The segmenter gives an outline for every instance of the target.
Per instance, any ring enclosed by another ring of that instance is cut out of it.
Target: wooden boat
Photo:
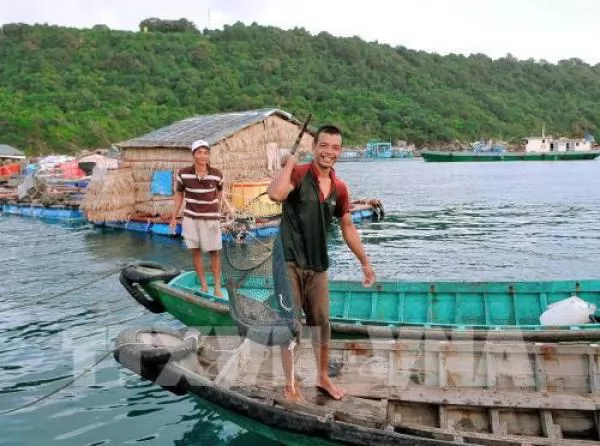
[[[401,159],[414,158],[414,153],[413,151],[403,147],[400,148],[396,147],[392,149],[392,158],[399,158]]]
[[[600,156],[600,152],[596,151],[589,151],[549,152],[493,152],[457,151],[450,152],[438,151],[421,151],[422,158],[427,162],[488,162],[511,161],[558,161],[581,160],[592,160]]]
[[[392,445],[474,444],[504,446],[562,445],[577,446],[600,444],[600,420],[598,408],[600,401],[600,346],[596,344],[406,340],[332,340],[330,374],[335,383],[346,389],[346,396],[339,402],[316,392],[314,377],[314,358],[310,342],[301,341],[295,350],[296,372],[305,378],[298,382],[305,401],[289,402],[281,398],[283,381],[279,347],[268,348],[236,336],[204,336],[200,333],[138,328],[126,330],[118,335],[115,346],[115,357],[118,362],[143,377],[178,395],[188,394],[219,407],[225,412],[244,420],[246,429],[263,432],[267,426],[278,440],[289,444],[308,436],[315,445],[321,440],[361,445],[374,444]]]
[[[363,159],[363,154],[360,150],[348,149],[343,149],[343,150],[340,156],[337,161],[338,162],[360,161]]]
[[[581,340],[600,340],[600,324],[591,322],[578,325],[544,326],[540,324],[540,316],[550,304],[566,299],[574,295],[600,308],[600,280],[521,282],[431,282],[379,281],[371,288],[364,288],[360,282],[331,280],[330,285],[330,317],[333,335],[339,337],[355,336],[360,337],[451,339],[518,339],[552,341]],[[143,262],[136,265],[129,265],[121,271],[120,282],[137,301],[154,313],[167,312],[188,326],[205,327],[233,327],[226,291],[223,298],[201,292],[196,274],[192,271],[183,272],[154,263]],[[253,288],[246,289],[247,294],[269,296],[273,287],[271,278],[253,281]]]
[[[369,141],[366,146],[364,154],[364,158],[392,158],[392,146],[391,142],[379,141]]]

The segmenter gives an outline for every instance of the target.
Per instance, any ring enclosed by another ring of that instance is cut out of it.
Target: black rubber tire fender
[[[147,261],[143,261],[128,265],[121,272],[132,282],[142,285],[152,281],[159,281],[168,282],[180,274],[181,274],[181,271],[175,268],[165,266],[155,262]]]
[[[175,373],[172,368],[164,368],[168,362],[181,359],[190,354],[197,352],[198,348],[198,338],[192,336],[185,338],[183,332],[161,328],[147,327],[149,328],[133,328],[122,331],[115,340],[115,348],[113,353],[115,360],[127,368],[139,374],[143,377],[178,395],[186,394],[189,387],[184,375]],[[163,345],[149,344],[142,342],[139,335],[144,333],[151,334],[163,334],[179,338],[181,342],[176,345]]]
[[[373,207],[374,212],[373,213],[373,220],[375,221],[379,221],[383,219],[385,214],[385,212],[383,204],[380,200],[377,200]]]
[[[132,297],[140,304],[153,313],[158,314],[165,312],[166,310],[163,304],[159,301],[153,299],[141,288],[139,284],[130,280],[125,271],[122,271],[120,276],[119,281]]]
[[[122,269],[119,281],[134,299],[143,306],[153,313],[158,314],[165,312],[165,308],[162,303],[153,299],[145,292],[141,286],[153,281],[159,281],[168,282],[180,274],[180,270],[162,265],[155,262],[145,261],[129,265]]]

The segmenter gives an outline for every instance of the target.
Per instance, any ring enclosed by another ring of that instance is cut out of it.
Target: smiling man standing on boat
[[[221,282],[221,266],[220,251],[222,247],[222,236],[220,222],[221,215],[220,208],[223,185],[223,176],[220,170],[209,166],[210,146],[205,140],[196,140],[191,147],[194,160],[194,165],[179,170],[176,179],[175,209],[170,222],[171,232],[175,231],[177,218],[185,197],[185,205],[182,223],[182,235],[186,245],[192,252],[194,267],[201,285],[201,291],[206,293],[209,291],[203,265],[202,251],[210,253],[211,267],[214,278],[214,295],[222,297]]]
[[[345,183],[336,176],[333,166],[342,152],[342,133],[336,126],[326,125],[317,130],[313,146],[313,162],[298,166],[296,156],[290,156],[279,174],[270,184],[267,191],[271,199],[283,203],[281,234],[289,281],[292,288],[297,309],[305,312],[307,325],[312,328],[312,342],[317,365],[317,388],[335,399],[341,399],[345,394],[344,390],[333,384],[328,374],[329,366],[329,342],[330,338],[328,277],[329,259],[327,244],[327,233],[334,216],[338,218],[344,240],[361,263],[365,286],[371,286],[375,280],[375,275],[351,217],[348,188]],[[293,353],[286,348],[282,348],[282,364],[286,380],[284,398],[295,401],[304,399],[296,385],[293,370]]]

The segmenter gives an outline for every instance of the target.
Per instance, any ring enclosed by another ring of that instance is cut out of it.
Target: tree
[[[140,22],[139,29],[144,32],[159,32],[163,33],[184,32],[193,32],[198,33],[198,30],[192,22],[184,18],[177,20],[164,20],[156,18],[149,18]]]
[[[33,151],[67,152],[85,147],[97,147],[138,135],[192,115],[277,106],[300,117],[312,111],[319,122],[335,122],[343,127],[347,144],[364,145],[369,139],[401,139],[424,145],[499,137],[516,142],[529,134],[539,134],[542,122],[549,133],[577,136],[600,129],[600,64],[593,67],[574,57],[556,64],[531,60],[520,61],[510,55],[495,61],[484,54],[445,56],[363,41],[356,37],[339,39],[326,32],[314,36],[302,29],[286,31],[273,27],[237,23],[220,30],[206,30],[201,34],[187,19],[167,20],[148,18],[139,24],[144,33],[111,30],[101,25],[85,30],[46,25],[4,24],[0,32],[0,141]]]

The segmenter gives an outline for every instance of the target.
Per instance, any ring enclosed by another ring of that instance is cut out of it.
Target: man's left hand
[[[362,269],[364,277],[363,282],[362,282],[365,287],[370,287],[374,284],[375,280],[375,273],[371,265],[367,264],[362,266]]]

